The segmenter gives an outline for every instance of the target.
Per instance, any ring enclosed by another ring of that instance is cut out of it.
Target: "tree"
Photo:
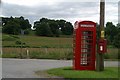
[[[71,35],[73,32],[73,27],[71,23],[70,22],[66,22],[64,27],[61,29],[63,33],[63,34],[67,35]]]
[[[28,19],[24,20],[20,20],[20,25],[22,30],[30,29],[31,28],[31,24],[29,23]]]
[[[48,22],[50,23],[48,23],[50,27],[53,34],[53,36],[59,37],[59,27],[56,21],[52,20],[50,21]]]
[[[114,26],[112,22],[108,22],[107,21],[105,30],[106,32],[106,36],[109,44],[112,44],[114,39],[114,35],[115,37],[118,33],[117,27],[115,27],[115,24]]]
[[[12,34],[16,35],[20,33],[20,25],[14,21],[12,20],[11,20],[8,22],[7,23],[3,28],[3,32],[8,34]]]
[[[36,34],[40,36],[48,36],[49,37],[53,35],[50,28],[48,24],[44,23],[40,23],[42,24],[37,25],[36,30]]]
[[[40,21],[42,24],[44,22],[45,23],[49,21],[49,19],[45,18],[41,18]]]
[[[3,19],[2,26],[3,26],[3,31],[4,33],[13,34],[14,33],[14,34],[20,34],[20,31],[26,32],[25,33],[28,32],[28,31],[31,28],[31,24],[30,24],[28,19],[24,19],[24,17],[21,16],[21,17],[15,17],[14,19],[12,16],[10,18],[5,18],[3,17],[2,19]],[[15,31],[17,29],[18,32]],[[18,28],[19,28],[19,31],[18,31]],[[14,32],[11,32],[11,31],[14,31]],[[11,27],[13,27],[11,28]],[[18,27],[19,26],[19,27]],[[24,34],[24,33],[23,33]]]
[[[49,20],[46,18],[42,18],[38,21],[35,21],[34,24],[33,28],[35,28],[36,29],[39,24],[44,23],[48,23]]]
[[[64,31],[64,27],[66,22],[65,20],[56,20],[57,23],[60,30],[59,29],[59,33],[64,34],[63,31]]]
[[[34,22],[34,29],[35,27],[37,32],[37,28],[39,25],[44,23],[48,25],[51,31],[53,36],[59,37],[60,33],[64,34],[65,35],[71,35],[73,30],[73,27],[71,23],[64,20],[53,20],[45,18],[42,18],[38,21]]]
[[[2,17],[2,26],[6,25],[8,21],[13,20],[13,19],[12,15],[10,18],[6,17]]]
[[[21,34],[30,33],[27,31],[31,28],[31,24],[30,24],[28,19],[24,19],[24,17],[20,16],[22,17],[17,18],[19,19],[19,21],[21,32],[24,32]]]
[[[118,23],[116,27],[117,27],[117,32],[120,33],[120,23]]]

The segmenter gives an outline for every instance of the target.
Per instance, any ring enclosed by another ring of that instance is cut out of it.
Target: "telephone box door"
[[[80,56],[80,68],[84,70],[94,70],[95,68],[95,47],[94,43],[95,45],[94,40],[95,42],[93,34],[94,36],[95,33],[91,30],[83,30],[85,31],[81,31],[81,40],[80,53],[81,53]]]

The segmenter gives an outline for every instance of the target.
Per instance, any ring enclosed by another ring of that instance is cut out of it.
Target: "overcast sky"
[[[37,20],[38,20],[43,17],[53,19],[63,19],[72,23],[72,25],[75,21],[84,20],[89,20],[100,23],[99,22],[99,0],[94,0],[97,2],[93,2],[93,0],[3,0],[2,3],[2,12],[1,16],[9,17],[11,16],[16,17],[23,16],[28,19],[29,19],[31,24],[35,23],[33,22]],[[111,2],[111,0],[106,0],[105,7],[105,22],[111,21],[112,22],[116,25],[118,22],[118,1],[120,0],[114,0],[114,2]]]

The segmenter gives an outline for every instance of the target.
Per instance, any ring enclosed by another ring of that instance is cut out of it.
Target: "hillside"
[[[22,35],[24,36],[18,35],[11,35],[3,34],[2,37],[3,44],[1,45],[4,47],[19,47],[22,45],[20,44],[22,41],[23,45],[22,46],[30,47],[39,48],[47,47],[48,48],[55,48],[59,47],[64,48],[68,48],[72,47],[72,38],[58,37],[48,37],[34,36],[28,35],[30,36]]]

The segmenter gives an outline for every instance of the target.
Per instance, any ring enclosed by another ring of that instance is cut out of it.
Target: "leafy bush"
[[[15,47],[29,47],[25,45],[27,44],[25,42],[17,41],[14,43],[18,45]],[[22,45],[21,46],[21,44],[22,44]]]
[[[20,45],[21,43],[21,41],[16,41],[15,44]]]

